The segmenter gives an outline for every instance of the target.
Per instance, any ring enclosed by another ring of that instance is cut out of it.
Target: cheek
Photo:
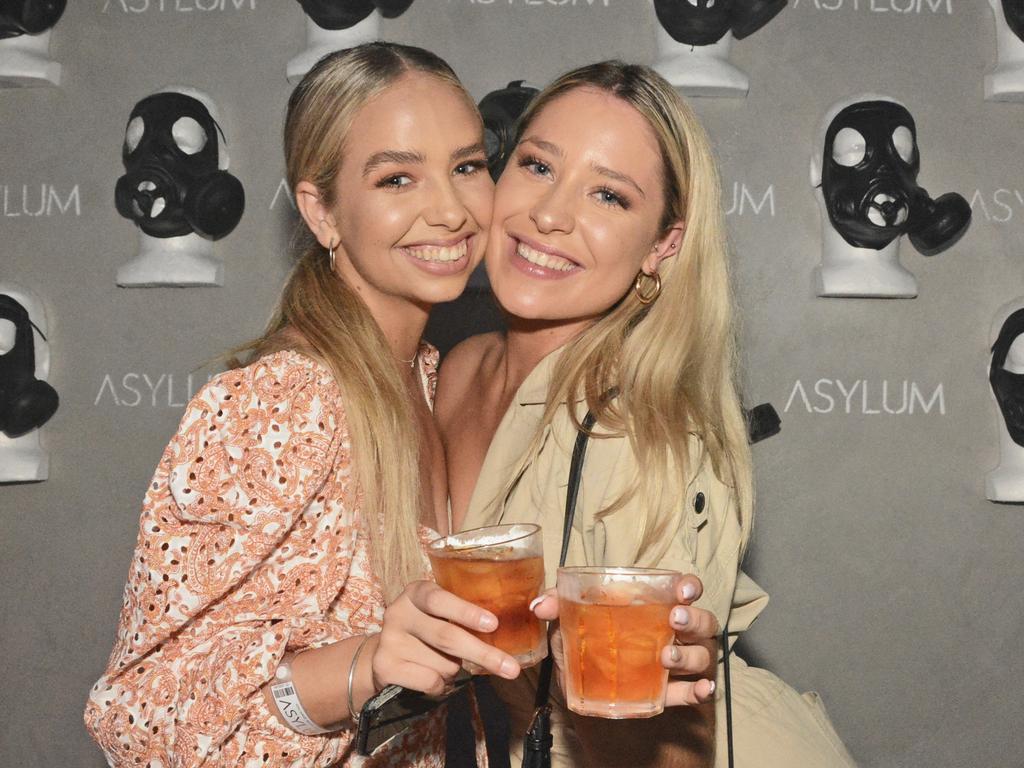
[[[587,223],[585,230],[588,246],[598,267],[612,282],[620,282],[627,279],[631,281],[641,266],[654,236],[649,237],[637,227],[620,226],[624,223],[597,218]]]
[[[494,199],[494,188],[489,179],[483,183],[474,183],[460,196],[464,205],[481,229],[485,229],[491,224]]]
[[[493,221],[497,223],[521,214],[528,213],[531,207],[533,197],[530,193],[530,187],[521,177],[522,170],[514,167],[508,167],[495,186],[493,201]]]

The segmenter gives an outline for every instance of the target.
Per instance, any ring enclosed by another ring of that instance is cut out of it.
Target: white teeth
[[[166,200],[162,197],[158,197],[154,202],[151,209],[150,215],[151,219],[156,217],[164,210],[166,206]]]
[[[562,257],[542,252],[534,249],[524,243],[518,242],[516,251],[519,256],[531,263],[551,270],[567,272],[573,269],[576,265],[572,262]]]
[[[906,207],[902,207],[899,211],[896,218],[895,225],[901,225],[907,221],[908,215],[908,210]]]
[[[886,226],[886,223],[880,211],[876,208],[873,207],[868,210],[867,217],[874,225],[882,227]]]
[[[422,261],[439,262],[451,262],[456,261],[466,256],[468,249],[468,240],[464,239],[453,246],[440,246],[426,245],[411,247],[407,249],[414,257]]]
[[[895,201],[895,197],[889,194],[883,193],[879,193],[873,198],[873,202],[880,205],[884,203],[891,202]]]

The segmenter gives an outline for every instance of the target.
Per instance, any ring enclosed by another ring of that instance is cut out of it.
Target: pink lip
[[[518,235],[509,235],[509,257],[512,264],[515,268],[527,275],[538,279],[549,280],[560,280],[572,276],[582,269],[578,262],[559,250]],[[555,270],[532,263],[519,255],[517,246],[520,241],[534,250],[565,259],[576,266],[572,269],[565,271]]]

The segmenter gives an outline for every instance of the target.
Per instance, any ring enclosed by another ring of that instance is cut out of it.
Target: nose
[[[466,222],[469,215],[465,206],[450,181],[446,181],[438,185],[436,193],[431,200],[423,215],[427,224],[431,226],[440,226],[455,232],[461,229]]]
[[[538,198],[530,210],[530,216],[538,231],[542,233],[562,232],[567,233],[572,231],[574,227],[574,214],[571,202],[568,197],[569,191],[559,184],[555,183],[548,188],[542,196]]]

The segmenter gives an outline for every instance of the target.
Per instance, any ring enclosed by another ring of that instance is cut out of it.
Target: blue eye
[[[626,209],[630,208],[627,200],[615,192],[607,188],[603,188],[596,191],[598,199],[602,204],[619,207]]]
[[[486,160],[483,158],[465,162],[457,166],[454,170],[454,174],[469,176],[487,167]]]
[[[542,161],[532,156],[523,156],[519,161],[519,166],[525,168],[531,173],[542,176],[548,176],[551,172],[551,167]]]
[[[385,178],[378,182],[376,186],[383,188],[391,188],[395,189],[400,188],[412,183],[412,180],[406,174],[395,174]]]

